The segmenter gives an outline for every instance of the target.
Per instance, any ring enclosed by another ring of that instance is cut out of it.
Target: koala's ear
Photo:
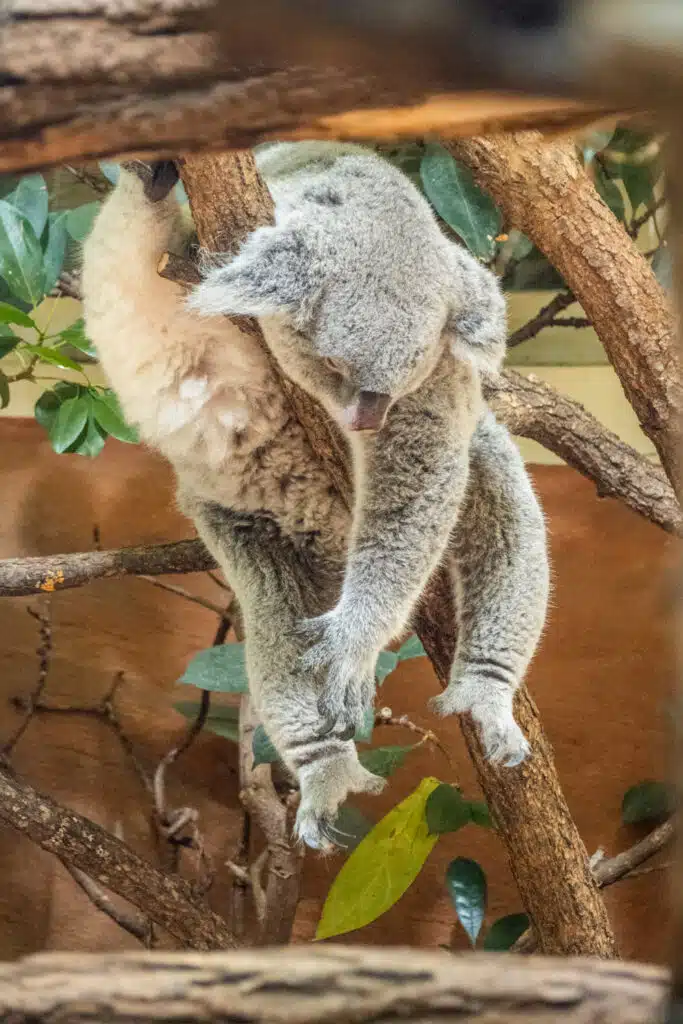
[[[482,371],[495,372],[499,370],[505,356],[507,329],[505,301],[495,275],[483,267],[465,250],[454,246],[453,261],[453,287],[450,306],[451,310],[445,328],[453,353],[459,358],[466,358]]]
[[[298,230],[276,227],[263,227],[251,234],[236,257],[231,262],[211,268],[202,282],[191,294],[187,306],[203,315],[235,315],[262,316],[288,312],[294,315],[300,314],[310,292],[307,270],[306,247],[302,234]]]

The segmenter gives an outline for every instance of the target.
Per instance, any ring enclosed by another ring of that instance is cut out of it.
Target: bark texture
[[[40,794],[4,770],[0,770],[0,818],[5,824],[27,836],[42,848],[86,874],[89,878],[126,899],[152,920],[180,940],[186,948],[201,950],[216,950],[234,948],[235,942],[224,920],[211,911],[202,900],[196,897],[191,886],[179,877],[164,874],[136,854],[124,843],[85,817],[60,807],[48,797]]]
[[[514,958],[490,954],[451,955],[396,948],[390,950],[332,945],[205,955],[179,954],[68,955],[44,954],[0,967],[0,1016],[13,1024],[67,1024],[181,1021],[185,1024],[243,1021],[259,1024],[334,1024],[400,1020],[420,1024],[441,1020],[446,1024],[650,1024],[659,1018],[666,993],[668,973],[659,967],[581,959]]]
[[[491,194],[509,224],[518,228],[531,239],[559,271],[592,322],[645,433],[651,439],[679,496],[682,492],[679,459],[680,424],[683,413],[683,379],[680,372],[677,330],[672,308],[646,260],[601,198],[578,162],[573,141],[545,143],[537,133],[522,133],[514,135],[458,140],[450,145],[454,154],[471,168],[478,183]]]
[[[344,72],[334,70],[335,61],[307,70],[300,61],[286,61],[291,70],[281,71],[282,62],[269,60],[269,25],[263,24],[263,46],[254,55],[255,65],[249,68],[235,37],[237,9],[231,7],[227,52],[206,29],[213,22],[212,0],[73,0],[3,0],[0,40],[0,172],[135,153],[160,153],[250,146],[268,137],[395,138],[430,132],[470,133],[533,126],[576,127],[596,118],[596,110],[571,101],[484,94],[428,95],[413,75],[371,77],[376,68],[371,52],[363,63],[343,61]]]

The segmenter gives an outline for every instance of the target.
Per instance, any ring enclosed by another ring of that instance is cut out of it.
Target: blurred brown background
[[[547,633],[528,680],[554,748],[565,793],[590,853],[602,846],[610,856],[632,843],[641,833],[620,825],[620,799],[630,784],[666,775],[666,710],[672,678],[671,574],[675,544],[663,534],[611,500],[598,501],[590,484],[563,466],[536,466],[531,468],[548,517],[554,568],[554,593]],[[174,699],[193,699],[195,692],[174,684],[194,651],[210,644],[216,625],[212,613],[136,579],[100,582],[58,595],[52,602],[54,651],[47,691],[49,697],[76,704],[96,703],[120,669],[126,677],[117,699],[121,717],[143,760],[152,767],[183,729],[184,719],[171,707]],[[55,455],[35,421],[2,417],[0,421],[0,476],[4,493],[0,557],[88,550],[97,523],[104,548],[192,536],[191,527],[174,508],[172,475],[163,462],[146,451],[111,441],[97,460]],[[99,721],[78,717],[37,717],[17,748],[14,764],[32,784],[121,835],[149,858],[157,856],[150,835],[148,799],[111,732]],[[0,960],[44,949],[97,950],[135,948],[136,943],[93,909],[57,860],[8,830],[0,833]],[[456,855],[478,858],[489,874],[490,918],[521,910],[501,846],[494,836],[471,826],[440,841],[415,886],[386,916],[344,941],[432,946],[450,941],[454,918],[443,884],[444,867]],[[213,856],[219,865],[235,851],[237,818],[235,750],[229,742],[205,734],[171,774],[171,802],[196,806]],[[624,956],[663,961],[667,943],[665,871],[656,870],[613,886],[605,894]],[[19,722],[10,698],[30,692],[37,675],[37,627],[26,611],[29,599],[0,599],[1,733],[3,740]],[[477,792],[456,722],[433,722],[425,704],[437,686],[425,660],[405,662],[383,687],[382,703],[437,731],[454,753],[459,782],[469,796]],[[427,774],[453,779],[443,756],[423,748],[396,772],[382,798],[362,801],[365,811],[377,817],[403,797]],[[295,938],[310,939],[327,889],[342,859],[308,857]],[[206,577],[176,581],[219,602],[221,593]],[[377,742],[399,743],[409,740],[394,729],[376,733]],[[219,883],[211,898],[219,911],[228,891]]]

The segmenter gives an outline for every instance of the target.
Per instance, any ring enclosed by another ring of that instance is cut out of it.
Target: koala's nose
[[[378,431],[383,426],[392,396],[387,394],[368,391],[360,391],[356,400],[344,410],[343,419],[348,429],[354,431]]]

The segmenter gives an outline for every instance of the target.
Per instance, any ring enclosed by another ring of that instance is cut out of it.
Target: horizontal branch
[[[337,1024],[342,1021],[366,1022],[398,1020],[420,1024],[437,1019],[445,1024],[509,1024],[550,1021],[571,1024],[648,1024],[660,1018],[669,976],[664,969],[649,965],[575,958],[514,958],[492,954],[451,954],[394,948],[326,946],[301,946],[207,955],[148,953],[120,954],[44,954],[0,967],[0,1016],[17,1024],[38,1024],[59,1019],[74,1024],[96,1020],[110,1024],[133,1021],[144,1024],[171,1019],[193,1024],[240,1020],[258,1024]]]
[[[614,497],[667,532],[683,536],[683,516],[674,492],[663,470],[617,437],[578,403],[564,396],[534,376],[525,377],[513,371],[507,371],[497,377],[488,378],[485,385],[486,397],[494,411],[513,434],[535,440],[594,482],[601,497]]]
[[[187,948],[203,950],[217,950],[235,947],[235,941],[225,922],[196,898],[190,885],[180,878],[164,874],[135,853],[125,844],[93,822],[77,813],[59,806],[50,798],[39,793],[4,770],[0,770],[0,820],[73,867],[85,873],[90,879],[127,900],[153,921],[168,931]]]

